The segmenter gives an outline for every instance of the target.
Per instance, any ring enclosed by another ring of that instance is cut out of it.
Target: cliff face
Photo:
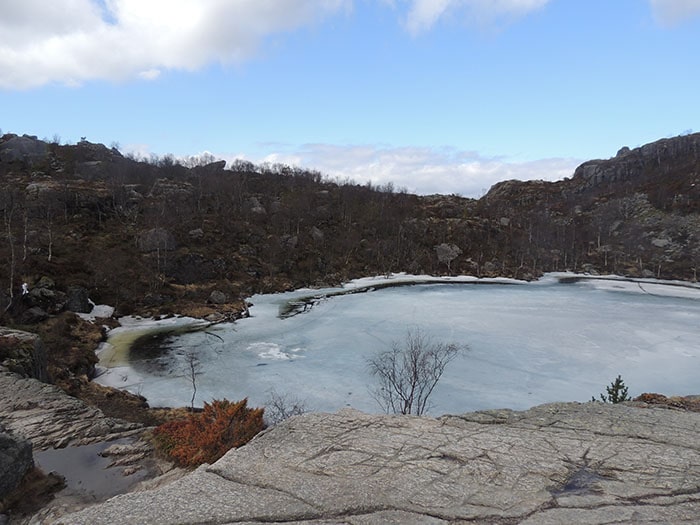
[[[507,181],[495,185],[477,205],[478,213],[493,218],[500,216],[500,222],[515,229],[507,244],[517,259],[519,253],[524,265],[548,270],[566,269],[649,277],[697,279],[697,267],[700,260],[700,133],[656,141],[636,149],[622,148],[613,159],[588,161],[577,168],[572,178],[555,183],[540,181],[523,182]]]
[[[583,179],[585,187],[592,187],[607,183],[629,182],[634,179],[667,178],[672,174],[674,179],[686,178],[686,182],[689,186],[696,184],[698,175],[695,169],[700,161],[700,134],[696,133],[657,141],[632,150],[626,147],[621,148],[614,158],[606,160],[594,160],[586,162],[577,168],[574,174],[574,179]],[[692,173],[678,173],[680,168],[690,169]]]
[[[457,196],[414,196],[385,187],[328,181],[316,172],[280,165],[260,166],[238,161],[229,170],[220,162],[187,168],[166,157],[148,162],[123,157],[118,151],[84,141],[70,146],[48,144],[31,137],[0,137],[0,206],[4,224],[0,240],[0,308],[16,320],[31,309],[30,321],[71,307],[68,301],[47,302],[32,291],[45,275],[55,282],[54,296],[63,297],[76,288],[95,301],[115,305],[119,314],[185,312],[202,315],[215,311],[231,313],[241,309],[242,299],[252,293],[339,282],[364,275],[404,271],[409,273],[503,275],[529,279],[547,271],[569,270],[695,280],[700,254],[699,133],[659,141],[631,150],[624,148],[612,159],[586,162],[568,179],[558,182],[501,182],[478,201]],[[23,281],[29,285],[30,295],[18,299]],[[454,257],[445,258],[440,246],[450,246]]]

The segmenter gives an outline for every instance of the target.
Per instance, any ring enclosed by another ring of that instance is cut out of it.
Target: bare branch
[[[383,351],[368,359],[369,372],[378,380],[379,386],[371,392],[375,400],[389,413],[422,415],[429,409],[429,398],[447,366],[464,348],[456,344],[435,343],[419,329],[409,330],[403,343],[394,342],[390,350]]]

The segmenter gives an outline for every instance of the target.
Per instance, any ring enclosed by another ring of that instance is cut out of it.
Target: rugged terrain
[[[547,271],[565,270],[694,279],[700,251],[700,133],[666,139],[631,150],[623,147],[615,158],[583,163],[569,179],[557,182],[501,182],[479,200],[450,196],[415,196],[388,185],[380,187],[327,180],[317,172],[281,165],[256,165],[240,161],[227,169],[222,161],[186,168],[167,156],[146,161],[124,157],[119,151],[85,141],[72,145],[60,145],[25,136],[7,134],[0,138],[0,205],[3,221],[0,243],[0,305],[15,322],[31,323],[65,309],[84,310],[87,299],[116,306],[117,314],[189,312],[203,316],[217,311],[226,316],[241,311],[243,299],[251,293],[338,282],[355,277],[399,271],[439,274],[505,275],[528,279]],[[33,293],[44,277],[54,285]],[[27,282],[29,293],[22,297],[21,284]]]
[[[65,524],[231,524],[235,523],[354,524],[396,523],[434,525],[452,523],[554,524],[565,523],[696,523],[700,512],[700,450],[696,440],[700,425],[700,414],[659,408],[588,403],[543,405],[522,413],[505,410],[472,413],[435,419],[404,416],[372,416],[349,410],[333,414],[312,414],[296,417],[264,433],[245,446],[175,482],[155,490],[126,494],[59,520]]]
[[[583,163],[570,178],[559,182],[503,181],[478,200],[456,196],[414,196],[388,185],[380,187],[324,179],[320,173],[287,166],[213,162],[185,168],[169,156],[146,160],[124,157],[119,151],[85,141],[70,146],[8,133],[0,138],[0,211],[0,324],[14,327],[0,329],[0,440],[5,490],[19,482],[15,466],[32,478],[29,443],[37,450],[99,444],[110,438],[137,439],[145,428],[168,416],[150,411],[142,398],[97,387],[89,381],[94,372],[94,350],[113,318],[87,323],[75,314],[90,311],[93,302],[114,305],[117,314],[167,315],[178,312],[222,321],[246,314],[245,298],[253,293],[335,283],[354,277],[395,272],[534,278],[543,272],[565,270],[696,281],[700,247],[700,133],[665,139],[634,149],[622,148],[614,158]],[[698,513],[698,418],[696,402],[648,396],[635,406],[547,405],[522,413],[500,411],[430,419],[369,416],[352,412],[306,415],[274,428],[215,464],[156,491],[130,494],[64,519],[64,523],[275,523],[439,523],[462,520],[489,523],[693,522]],[[126,456],[149,458],[148,445],[135,440]],[[55,507],[34,520],[50,522],[70,509]]]

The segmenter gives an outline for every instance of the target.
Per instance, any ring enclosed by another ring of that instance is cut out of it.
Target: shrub
[[[269,396],[265,403],[265,419],[268,426],[274,426],[280,423],[286,419],[293,416],[301,415],[307,412],[306,401],[297,397],[279,393],[273,389],[269,394]]]
[[[387,413],[423,415],[429,407],[428,402],[433,390],[440,379],[447,365],[463,351],[465,347],[452,343],[436,343],[419,329],[408,330],[404,343],[394,341],[391,349],[382,351],[368,358],[369,372],[378,379],[379,386],[370,393],[383,407]]]
[[[607,395],[601,394],[600,395],[601,400],[606,403],[611,403],[615,404],[631,400],[631,397],[628,396],[628,389],[621,377],[619,374],[616,379],[610,384],[612,385],[606,387]]]
[[[224,455],[228,450],[242,446],[265,428],[263,420],[264,408],[247,408],[247,398],[237,402],[225,400],[214,400],[211,404],[205,403],[203,412],[191,414],[187,419],[165,423],[157,427],[153,432],[155,447],[180,466],[196,466],[206,463],[213,463]]]

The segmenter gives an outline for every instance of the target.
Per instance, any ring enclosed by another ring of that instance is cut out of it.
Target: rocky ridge
[[[468,274],[480,277],[506,276],[531,280],[544,272],[568,270],[696,281],[700,258],[700,133],[663,139],[634,149],[622,148],[614,158],[584,162],[569,178],[559,181],[503,181],[478,200],[452,195],[416,196],[387,185],[382,187],[330,180],[317,172],[284,165],[259,165],[239,160],[228,167],[221,161],[193,167],[180,166],[172,156],[147,161],[122,156],[118,151],[83,140],[71,146],[10,134],[0,136],[0,206],[7,223],[0,253],[0,307],[13,322],[38,323],[55,308],[82,310],[86,296],[98,303],[114,305],[118,315],[179,313],[200,316],[219,313],[229,317],[242,310],[244,298],[257,293],[338,283],[358,277],[396,272],[419,274]],[[48,276],[56,287],[42,286],[42,295],[32,294]],[[30,289],[29,296],[19,300],[24,280]],[[207,301],[215,291],[222,299]]]
[[[645,406],[565,403],[544,405],[522,412],[498,410],[443,417],[437,419],[401,416],[373,416],[347,409],[335,414],[308,414],[291,419],[259,435],[247,445],[228,454],[211,466],[204,466],[185,477],[159,489],[122,495],[58,520],[63,524],[228,524],[239,523],[348,524],[393,523],[434,525],[461,522],[544,524],[567,523],[696,523],[700,510],[700,447],[697,442],[700,414]]]

